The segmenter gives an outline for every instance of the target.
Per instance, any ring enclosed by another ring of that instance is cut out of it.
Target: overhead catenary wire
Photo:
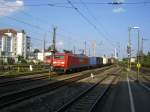
[[[16,17],[6,16],[4,17],[11,20],[21,23],[22,23],[26,25],[30,26],[39,30],[43,30],[44,29],[40,27],[40,26],[32,24],[23,20],[15,18]],[[9,6],[10,5],[6,5],[7,9]],[[0,3],[2,3],[1,1]],[[24,13],[25,13],[25,12],[24,11]]]
[[[6,18],[20,23],[24,24],[36,29],[42,31],[40,30],[45,31],[44,29],[37,25],[32,24],[23,20],[13,17],[9,16],[5,16]],[[38,32],[37,31],[37,33],[38,33]]]
[[[94,26],[93,27],[96,27],[98,29],[97,26],[93,24]],[[87,2],[85,3],[87,5],[88,4],[91,4]],[[78,3],[75,3],[73,2],[74,4],[78,4]],[[140,4],[139,2],[137,3],[136,4]],[[109,4],[112,4],[112,3],[109,3]],[[73,8],[73,7],[70,7],[70,8]],[[126,2],[125,4],[127,4]],[[91,3],[92,4],[92,2]],[[99,4],[101,4],[99,3]],[[93,2],[94,3],[94,2]],[[144,2],[145,3],[145,2]],[[68,3],[67,3],[68,4]],[[103,3],[102,3],[103,4]],[[107,3],[108,4],[108,3]],[[124,3],[123,4],[124,4]],[[130,3],[131,4],[131,3]],[[132,4],[133,4],[133,3]],[[135,3],[134,3],[135,4]],[[31,5],[32,5],[32,4]],[[33,4],[34,5],[34,4]],[[40,5],[40,4],[39,5]],[[26,5],[25,5],[26,6]]]
[[[99,25],[103,29],[103,32],[101,32],[103,34],[103,36],[107,38],[108,35],[109,37],[112,37],[112,36],[110,36],[110,34],[107,32],[107,30],[105,29],[104,25],[100,21],[97,20],[97,18],[94,15],[91,10],[88,8],[87,4],[85,4],[85,2],[83,0],[80,0],[80,1],[86,9],[88,11],[90,17],[93,18],[95,22],[97,22],[97,25]],[[104,35],[103,32],[105,33]],[[105,35],[105,34],[107,34]],[[106,36],[107,35],[107,36]]]
[[[34,32],[32,29],[32,32],[33,34],[44,35],[44,34],[38,32]],[[42,39],[40,39],[32,37],[32,39],[34,39],[38,41],[42,41]],[[11,24],[0,23],[5,25],[9,25]],[[13,25],[10,26],[13,27]]]
[[[39,26],[31,24],[27,22],[13,17],[8,16],[4,16],[7,18],[11,20],[18,21],[16,22],[22,23],[35,28],[39,30],[43,29],[39,27]]]
[[[147,1],[143,2],[145,1],[141,2],[83,2],[85,3],[77,2],[71,2],[74,4],[80,4],[95,5],[137,5],[150,4],[150,2],[145,2]],[[50,6],[55,6],[53,7],[61,5],[66,5],[69,3],[67,2],[57,2],[53,3],[47,2],[49,3],[45,3],[33,4],[27,4],[24,6],[45,6],[49,5]],[[70,6],[69,8],[71,8]]]
[[[30,26],[37,29],[38,30],[44,30],[42,28],[36,25],[31,24],[23,20],[16,18],[8,16],[4,16],[7,18],[11,20],[18,21],[16,22],[22,23],[26,25]],[[30,14],[25,12],[26,11],[21,11],[22,13],[33,18],[38,18]],[[35,34],[39,36],[40,35],[45,35],[43,34],[38,32],[34,32],[33,29],[31,33]],[[48,22],[41,20],[39,17],[38,20],[44,22],[45,24]],[[41,41],[41,39],[33,38],[33,39]],[[47,25],[49,26],[48,23]],[[51,24],[50,26],[52,26]]]
[[[54,27],[52,26],[54,25],[50,25],[46,23],[48,23],[48,21],[46,21],[38,17],[36,17],[31,14],[21,10],[21,12],[25,15],[37,20],[41,22],[46,24],[48,26]],[[57,34],[61,36],[65,37],[69,38],[68,37],[72,39],[73,39],[72,36],[68,35],[69,36],[66,36],[63,34],[59,32]],[[63,28],[59,28],[61,32],[62,31],[65,31],[66,32]],[[67,33],[71,34],[71,32],[69,32]],[[76,41],[76,39],[73,40]],[[73,35],[74,35],[74,34],[73,33]]]
[[[71,2],[74,4],[81,5],[79,4],[93,5],[149,5],[150,3],[150,2],[83,2],[85,3],[77,2]],[[36,7],[47,6],[51,7],[64,8],[73,8],[68,6],[67,7],[68,3],[67,2],[61,3],[63,2],[57,3],[59,2],[55,3],[46,3],[32,4],[24,4],[24,7]],[[8,5],[6,6],[0,6],[0,8],[16,7],[21,7],[17,5],[11,6],[13,5]]]
[[[49,22],[42,19],[38,17],[33,16],[32,14],[22,10],[20,11],[22,15],[23,14],[36,20],[43,23],[48,26],[53,26],[48,24]]]
[[[21,14],[23,14],[32,18],[34,18],[36,20],[40,21],[40,22],[45,23],[47,26],[50,26],[53,27],[53,25],[50,25],[48,24],[48,21],[46,21],[38,17],[36,17],[31,14],[23,10],[20,10]],[[22,23],[30,26],[35,28],[39,30],[39,29],[42,30],[42,28],[37,25],[34,25],[25,21],[12,17],[7,16],[7,18],[19,22],[19,23]],[[48,4],[49,6],[54,6],[55,4]],[[46,5],[46,4],[38,4],[42,6],[42,5]],[[37,34],[40,34],[41,35],[41,33],[37,32]],[[11,6],[7,5],[7,7],[11,7]],[[27,5],[27,6],[32,6],[32,5]],[[70,7],[71,9],[72,7]],[[34,33],[35,35],[36,33]],[[26,6],[26,5],[25,5]],[[36,6],[36,5],[35,5]],[[13,7],[13,6],[12,6]],[[14,6],[15,7],[15,6]],[[33,32],[33,31],[32,31]]]
[[[5,23],[0,21],[1,23],[0,24],[7,25],[10,27],[10,26],[13,27],[14,27],[14,25],[9,23],[10,24]],[[32,33],[38,35],[45,35],[43,34],[38,32],[34,32],[32,29]],[[41,41],[41,39],[33,38],[40,41]],[[21,29],[20,27],[19,29]],[[18,28],[17,27],[17,29],[18,29]]]
[[[97,26],[90,21],[85,15],[84,17],[84,13],[83,15],[81,11],[80,13],[80,10],[76,7],[74,5],[70,0],[67,0],[67,1],[79,15],[86,21],[87,21],[87,23],[93,27],[98,33],[99,34],[101,35],[101,31],[97,28]],[[110,42],[110,43],[114,48],[114,46],[110,40],[106,37],[102,37],[105,39]]]
[[[74,4],[80,4],[93,5],[143,5],[150,4],[150,2],[83,2],[85,3],[77,2],[71,2]],[[64,5],[68,3],[55,3],[57,5],[59,4]]]
[[[23,20],[12,17],[8,16],[4,16],[7,18],[11,20],[18,21],[16,22],[22,23],[37,29],[40,30],[44,30],[44,29],[37,25],[34,25]],[[34,17],[33,16],[23,11],[21,12],[29,16],[30,16]],[[44,35],[38,32],[33,32],[33,31],[32,29],[32,33],[42,35]],[[36,40],[41,41],[41,39],[33,38],[32,36],[32,39]],[[1,1],[0,3],[2,3]],[[8,5],[7,4],[7,6],[8,6]],[[36,17],[36,19],[37,19],[37,18]],[[38,17],[38,19],[39,19],[39,18]]]
[[[46,4],[24,4],[24,7],[38,7],[42,6],[40,7],[45,6],[50,7],[63,8],[72,8],[72,7],[61,5],[54,4],[48,3]],[[4,8],[13,7],[11,8],[15,7],[13,8],[17,7],[21,7],[18,5],[13,5],[15,6],[11,5],[4,6],[6,5],[2,6],[0,6],[0,8]]]

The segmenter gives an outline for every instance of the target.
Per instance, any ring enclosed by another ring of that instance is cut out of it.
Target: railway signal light
[[[127,49],[128,56],[131,52],[131,48],[128,44]]]

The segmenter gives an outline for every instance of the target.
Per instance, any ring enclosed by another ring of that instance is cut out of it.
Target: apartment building
[[[14,29],[0,29],[0,57],[17,57],[19,55],[25,57],[23,58],[28,58],[30,54],[30,52],[31,38],[28,36],[27,36],[26,32],[24,30],[18,31]]]

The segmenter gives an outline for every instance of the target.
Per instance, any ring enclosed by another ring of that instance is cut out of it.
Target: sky
[[[120,57],[126,57],[127,55],[126,49],[128,42],[128,27],[138,26],[140,31],[140,38],[148,39],[144,43],[144,52],[147,53],[150,49],[150,31],[149,33],[150,25],[149,21],[150,19],[150,5],[149,0],[0,0],[0,29],[7,28],[11,28],[19,30],[24,29],[31,38],[32,44],[32,48],[37,48],[42,49],[43,45],[43,40],[46,39],[46,48],[52,43],[52,38],[53,28],[55,27],[57,28],[56,33],[57,49],[61,51],[64,49],[71,50],[75,47],[76,53],[78,53],[85,48],[85,41],[86,43],[87,54],[93,55],[93,45],[95,42],[96,48],[96,55],[101,56],[106,55],[110,57],[116,48]],[[137,46],[138,40],[137,29],[131,29],[131,35],[132,53],[134,56],[137,52]],[[106,4],[108,3],[117,2],[122,3],[136,3],[134,4],[122,4],[118,5]]]

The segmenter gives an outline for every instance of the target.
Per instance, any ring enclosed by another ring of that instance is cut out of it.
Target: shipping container
[[[104,65],[108,64],[108,58],[107,57],[103,57],[103,63]]]
[[[98,57],[96,58],[97,62],[98,67],[99,66],[103,65],[103,58],[102,57]]]
[[[97,58],[95,57],[89,57],[89,60],[90,66],[96,66],[97,64]]]

